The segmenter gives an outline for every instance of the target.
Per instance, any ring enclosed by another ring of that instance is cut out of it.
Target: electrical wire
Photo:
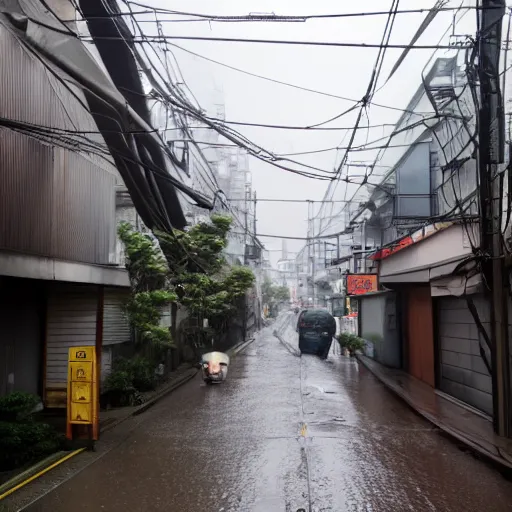
[[[379,152],[374,161],[377,162],[380,160],[382,153],[388,149],[388,147],[396,147],[390,144],[393,137],[402,131],[405,131],[402,129],[397,131],[395,130],[387,140],[387,144],[380,148]],[[460,13],[459,21],[465,17],[469,11],[464,4],[464,0],[461,0],[460,5],[455,9],[455,19],[454,23],[456,22],[456,18]],[[450,29],[451,26],[443,33],[439,39],[440,43],[448,33]],[[413,125],[409,125],[405,128],[406,130],[411,129],[417,126],[415,122]],[[360,186],[354,193],[352,197],[355,198],[358,193],[363,185]],[[345,207],[339,212],[341,216],[341,214],[345,211]],[[323,229],[326,229],[331,225],[329,224]],[[473,46],[473,52],[475,49],[474,44]],[[478,109],[475,110],[478,112]]]
[[[355,104],[359,104],[360,100],[356,100],[351,98],[309,88],[271,78],[248,71],[219,61],[205,56],[173,43],[166,41],[166,44],[194,56],[204,60],[246,75],[276,84],[319,95],[351,102]],[[380,108],[409,113],[415,115],[422,115],[422,113],[405,110],[401,108],[372,102],[372,105]]]
[[[302,46],[325,47],[359,48],[364,49],[381,49],[385,48],[394,49],[425,50],[448,50],[453,49],[453,45],[422,45],[394,44],[388,43],[384,45],[377,43],[366,43],[315,41],[287,40],[258,39],[196,36],[178,36],[161,35],[157,36],[147,36],[144,38],[134,38],[134,42],[138,43],[143,42],[162,42],[168,40],[180,40],[199,41],[220,42],[237,43],[260,44]],[[99,36],[94,39],[100,40],[112,41],[119,40],[119,37],[111,36]],[[470,48],[473,46],[467,45],[457,45],[461,49]],[[82,35],[81,39],[87,41],[92,41],[93,39]]]
[[[285,125],[269,124],[245,122],[224,120],[208,117],[210,121],[227,123],[229,125],[234,125],[277,129],[309,131],[346,131],[353,130],[353,127],[323,127],[322,125],[332,121],[354,110],[356,107],[351,107],[350,109],[330,119],[314,125],[308,126],[297,126]],[[383,123],[381,124],[367,126],[369,129],[393,127],[394,123]]]
[[[346,163],[358,129],[362,116],[363,110],[371,100],[377,84],[385,54],[386,46],[389,42],[395,18],[394,12],[398,9],[399,0],[392,0],[391,5],[386,22],[381,40],[381,43],[365,93],[361,100],[361,104],[356,121],[352,130],[348,145],[343,156],[336,172],[336,176],[339,177]],[[334,184],[330,184],[324,196],[325,200],[331,193],[331,199],[336,189],[339,181],[335,181]],[[347,201],[348,183],[346,183],[343,200]],[[316,217],[322,212],[321,208]]]
[[[199,18],[205,21],[239,21],[243,22],[247,21],[282,22],[296,21],[300,22],[310,20],[346,18],[363,18],[389,15],[388,11],[349,12],[341,13],[314,14],[296,15],[276,15],[275,13],[263,14],[251,14],[238,16],[226,15],[220,15],[192,12],[181,11],[152,6],[141,2],[129,1],[128,3],[144,9],[143,11],[134,11],[133,15],[149,14],[153,13],[166,14],[177,16],[187,16],[190,18]],[[397,15],[423,14],[431,12],[434,8],[418,8],[416,9],[405,9],[397,10]],[[438,11],[447,12],[457,11],[456,7],[441,7]],[[476,9],[476,6],[467,6],[468,9]],[[489,9],[494,9],[494,7],[489,7]]]

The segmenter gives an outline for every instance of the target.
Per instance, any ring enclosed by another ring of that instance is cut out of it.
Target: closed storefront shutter
[[[41,361],[43,342],[42,317],[44,313],[44,290],[39,282],[15,278],[0,278],[0,396],[16,391],[39,394],[41,381]]]
[[[103,344],[101,361],[101,385],[103,386],[107,377],[111,374],[113,360],[116,353],[112,346],[131,341],[131,330],[129,322],[124,310],[124,306],[130,295],[130,290],[121,288],[104,288],[103,325]]]
[[[453,297],[442,297],[437,300],[438,318],[438,335],[440,352],[440,390],[492,416],[492,381],[486,366],[480,354],[480,334],[465,299]],[[474,295],[472,299],[478,312],[481,321],[484,326],[488,326],[489,318],[489,303],[482,295]],[[481,340],[484,347],[485,342]]]
[[[48,294],[45,378],[45,406],[50,407],[66,407],[67,365],[69,348],[75,346],[95,346],[96,340],[98,297],[98,287],[83,285],[57,285],[50,286]]]
[[[129,342],[131,338],[131,329],[123,307],[130,295],[130,291],[126,289],[114,288],[105,288],[104,293],[104,308],[103,331],[103,346]]]

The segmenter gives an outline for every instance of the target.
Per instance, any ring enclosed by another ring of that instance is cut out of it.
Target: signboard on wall
[[[347,295],[362,295],[370,293],[374,293],[378,291],[378,278],[377,274],[348,274],[346,278],[346,285]]]
[[[425,226],[411,234],[395,241],[391,244],[378,250],[377,252],[368,257],[373,260],[382,260],[402,250],[443,230],[453,225],[453,222],[440,222],[426,226]]]

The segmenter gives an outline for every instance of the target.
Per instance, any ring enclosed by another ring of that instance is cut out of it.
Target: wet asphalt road
[[[312,356],[296,357],[268,331],[264,331],[254,343],[234,360],[225,384],[208,387],[197,377],[149,410],[121,444],[27,509],[33,512],[105,511],[112,512],[164,511],[169,512],[294,512],[301,507],[308,511],[504,511],[512,509],[512,486],[498,472],[459,449],[387,391],[370,373],[355,362],[338,355],[322,361]]]

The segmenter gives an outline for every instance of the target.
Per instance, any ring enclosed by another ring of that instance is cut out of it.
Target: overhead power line
[[[353,130],[354,127],[329,127],[307,126],[296,126],[282,125],[270,124],[256,123],[233,121],[227,121],[221,120],[225,123],[229,125],[233,125],[257,127],[275,129],[297,130],[314,131],[318,130],[335,131],[346,131]],[[370,125],[362,127],[361,129],[370,129],[390,127],[394,127],[396,123],[384,123],[382,124],[374,125]],[[218,119],[210,118],[213,121],[222,121]]]
[[[289,199],[267,198],[260,198],[248,200],[244,199],[231,198],[227,198],[228,201],[236,202],[240,201],[241,202],[247,201],[268,202],[272,202],[295,203],[322,203],[326,202],[333,203],[343,203],[347,201],[337,200],[326,201],[322,200],[298,199]]]
[[[256,123],[237,121],[224,120],[215,118],[205,117],[205,119],[208,119],[213,122],[221,122],[230,125],[245,126],[266,128],[273,129],[295,130],[308,131],[315,131],[319,130],[332,131],[346,131],[353,130],[354,127],[328,127],[306,126],[296,126],[272,124]],[[374,129],[379,128],[394,127],[396,123],[382,123],[384,124],[372,125],[367,125],[359,129]],[[163,131],[177,131],[182,130],[182,127],[173,127],[160,130]],[[211,129],[206,127],[200,127],[197,129]],[[194,130],[196,127],[192,127]]]
[[[181,40],[202,41],[221,42],[282,45],[305,46],[330,47],[363,48],[371,49],[378,48],[424,50],[454,49],[455,45],[444,45],[440,44],[434,45],[420,45],[381,43],[365,43],[314,41],[284,40],[257,39],[241,38],[210,37],[204,36],[171,36],[167,35],[149,36],[143,37],[134,37],[132,42],[139,43],[151,43],[149,42],[161,43],[167,40]],[[108,36],[99,36],[94,38],[97,40],[122,40],[122,37]],[[471,49],[475,45],[457,45],[456,49]],[[93,41],[93,37],[81,37],[82,40]]]
[[[315,94],[351,102],[355,104],[359,103],[361,101],[355,99],[309,88],[286,82],[261,75],[236,67],[202,55],[171,42],[167,42],[166,44],[194,56],[204,60],[246,75],[280,85]],[[371,105],[381,108],[403,112],[405,112],[416,115],[422,115],[422,112],[415,112],[397,107],[371,102]]]
[[[240,22],[305,22],[309,20],[320,19],[355,18],[381,16],[385,16],[389,15],[389,11],[350,12],[340,13],[313,14],[295,15],[281,15],[273,13],[251,13],[244,15],[223,15],[203,13],[180,11],[163,8],[157,8],[141,2],[129,1],[127,2],[145,10],[131,12],[135,15],[150,14],[167,14],[177,16],[186,16],[199,21]],[[403,9],[395,11],[397,15],[423,14],[432,12],[432,8],[418,8],[416,9]],[[441,7],[439,11],[450,12],[456,11],[458,7]],[[469,6],[464,9],[476,9],[476,6]],[[164,22],[170,22],[179,20],[158,20]]]

